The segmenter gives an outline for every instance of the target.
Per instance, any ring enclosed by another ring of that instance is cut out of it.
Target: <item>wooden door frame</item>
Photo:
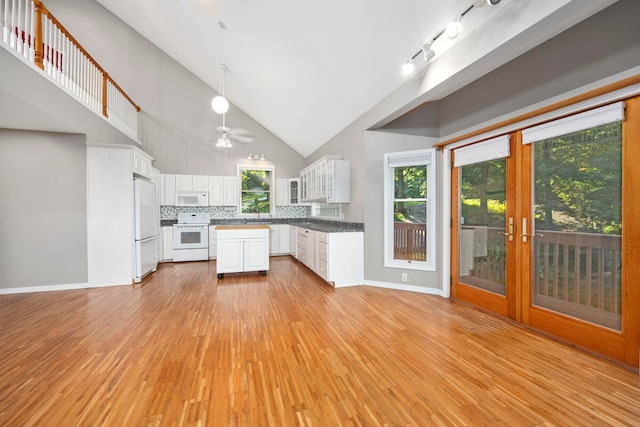
[[[499,295],[458,281],[459,273],[459,263],[460,225],[459,221],[460,211],[459,193],[460,175],[460,168],[452,166],[456,154],[452,152],[451,179],[451,243],[450,248],[451,270],[451,297],[468,302],[500,315],[518,320],[517,278],[515,253],[517,240],[515,234],[513,242],[507,239],[505,248],[508,254],[506,267],[505,296]],[[507,210],[505,218],[516,215],[516,189],[507,187]],[[515,182],[517,167],[514,155],[506,158],[507,165],[505,183]],[[510,134],[510,140],[511,152],[513,153],[515,143],[514,138],[515,134]]]
[[[532,202],[529,191],[519,191],[519,189],[532,189],[532,144],[522,145],[521,130],[511,133],[511,158],[516,162],[507,167],[507,182],[519,182],[517,190],[508,188],[507,217],[513,212],[516,228],[516,234],[513,244],[518,246],[509,253],[514,255],[508,258],[507,272],[514,272],[514,276],[507,276],[507,284],[513,282],[514,286],[506,286],[508,296],[504,297],[458,282],[459,272],[459,189],[460,179],[459,168],[451,167],[451,296],[474,304],[555,336],[576,345],[615,359],[637,368],[640,364],[640,269],[634,266],[634,260],[640,259],[640,196],[640,173],[636,173],[640,158],[640,95],[625,100],[625,119],[623,123],[623,201],[622,273],[623,287],[622,325],[621,331],[616,331],[532,305],[531,278],[532,259],[531,242],[521,243],[521,220],[525,215],[531,224]]]

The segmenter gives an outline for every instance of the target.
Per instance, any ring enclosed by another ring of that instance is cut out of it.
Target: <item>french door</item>
[[[638,366],[640,323],[640,162],[640,102],[637,97],[621,103],[615,103],[454,150],[452,177],[452,296],[631,365]]]

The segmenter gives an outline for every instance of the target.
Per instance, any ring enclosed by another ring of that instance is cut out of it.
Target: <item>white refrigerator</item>
[[[135,282],[140,282],[144,276],[156,270],[157,266],[157,241],[159,233],[159,222],[157,216],[157,204],[155,186],[152,182],[141,178],[134,178],[135,243]]]

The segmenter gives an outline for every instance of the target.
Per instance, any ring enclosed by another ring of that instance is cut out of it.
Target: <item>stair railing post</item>
[[[102,75],[102,113],[104,117],[108,118],[108,111],[107,107],[108,103],[107,90],[107,84],[108,78],[109,78],[107,74],[103,72]]]
[[[42,17],[43,10],[43,6],[40,0],[34,0],[35,12],[35,35],[34,58],[34,64],[44,71],[43,56]]]

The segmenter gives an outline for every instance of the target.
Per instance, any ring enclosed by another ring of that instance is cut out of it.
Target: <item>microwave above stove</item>
[[[176,206],[208,206],[208,192],[204,191],[181,191],[176,194]]]

